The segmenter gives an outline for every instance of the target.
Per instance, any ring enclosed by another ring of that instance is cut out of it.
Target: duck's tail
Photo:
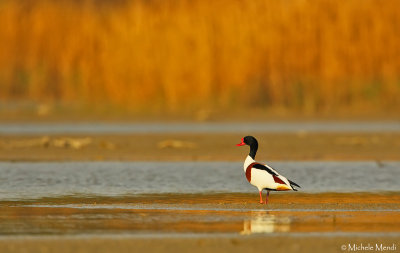
[[[297,187],[301,188],[301,186],[300,186],[296,183],[290,180],[288,180],[290,184],[290,185],[294,191],[296,191],[298,190],[293,187]]]

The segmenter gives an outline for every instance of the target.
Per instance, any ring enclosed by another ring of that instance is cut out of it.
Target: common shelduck
[[[245,160],[244,165],[244,171],[247,179],[249,183],[257,187],[259,191],[260,197],[260,204],[264,203],[262,197],[262,190],[267,190],[265,204],[267,204],[270,191],[284,191],[291,190],[298,191],[293,187],[300,187],[299,185],[281,175],[269,165],[259,163],[254,160],[258,149],[258,143],[256,139],[252,136],[247,136],[241,139],[241,143],[237,144],[237,146],[250,145],[250,150],[249,154]]]

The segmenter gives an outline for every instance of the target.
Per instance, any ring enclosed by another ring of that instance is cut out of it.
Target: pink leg
[[[263,204],[262,193],[262,191],[259,192],[260,196],[260,204]]]
[[[265,199],[265,204],[267,204],[269,195],[269,192],[271,191],[267,190],[266,201]]]

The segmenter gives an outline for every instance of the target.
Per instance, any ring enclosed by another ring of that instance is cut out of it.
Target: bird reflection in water
[[[243,229],[239,234],[246,235],[258,233],[263,233],[284,232],[290,232],[290,225],[291,221],[289,217],[283,217],[271,214],[266,211],[251,211],[250,215],[250,219],[244,220]]]

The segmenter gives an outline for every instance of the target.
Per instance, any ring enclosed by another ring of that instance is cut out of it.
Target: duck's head
[[[255,157],[258,147],[258,143],[256,139],[252,136],[246,136],[241,139],[241,143],[235,145],[239,146],[248,145],[250,146],[250,151],[249,156],[255,159]]]
[[[255,137],[251,136],[246,136],[241,139],[241,143],[235,145],[238,146],[248,145],[250,146],[254,145],[258,145],[258,143]]]

